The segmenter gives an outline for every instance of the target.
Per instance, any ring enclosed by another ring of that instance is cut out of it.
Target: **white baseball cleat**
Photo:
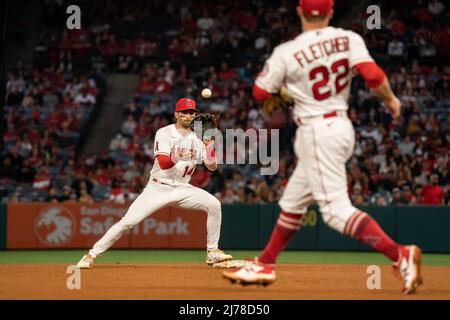
[[[92,266],[95,259],[95,258],[90,255],[91,254],[87,254],[83,256],[79,262],[78,262],[76,267],[80,269],[88,269]]]
[[[403,285],[402,292],[405,294],[410,294],[414,293],[419,286],[423,283],[421,276],[421,249],[414,245],[405,247],[405,252],[401,251],[401,255],[400,261],[393,264],[394,270],[399,273],[403,280]]]
[[[208,250],[207,255],[206,261],[205,261],[208,265],[212,265],[215,263],[217,263],[231,260],[234,258],[230,255],[226,254],[221,250],[217,249],[210,249],[212,250]]]
[[[243,267],[239,269],[232,271],[223,271],[223,277],[229,280],[233,283],[238,283],[244,285],[257,284],[265,286],[272,284],[276,280],[275,265],[269,264],[264,264],[257,261],[257,257],[253,262],[247,264]]]

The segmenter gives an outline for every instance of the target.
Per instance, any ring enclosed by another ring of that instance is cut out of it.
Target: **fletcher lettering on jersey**
[[[326,57],[336,53],[344,52],[349,50],[349,40],[347,36],[342,36],[314,43],[308,46],[308,49],[299,51],[294,54],[295,58],[302,67],[304,67],[304,63],[309,64],[318,59]]]

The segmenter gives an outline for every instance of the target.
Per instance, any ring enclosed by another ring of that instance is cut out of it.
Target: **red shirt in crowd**
[[[241,17],[240,25],[244,28],[250,30],[254,30],[257,26],[258,22],[257,17],[253,14],[249,12],[245,12]]]
[[[65,121],[67,121],[67,116],[65,112],[61,110],[54,110],[48,117],[46,123],[46,128],[51,129],[56,129],[60,128]]]
[[[450,51],[450,37],[448,33],[447,32],[446,28],[440,28],[436,30],[435,30],[433,34],[433,43],[437,48],[438,53],[443,56],[449,55]]]
[[[36,128],[33,128],[29,133],[29,138],[32,143],[38,143],[41,139],[41,135],[40,131]]]
[[[442,187],[435,185],[427,185],[425,186],[424,186],[420,195],[420,204],[437,205],[441,205],[443,202],[444,193],[443,192]]]
[[[121,45],[119,49],[119,53],[126,56],[133,56],[135,51],[135,44],[130,41],[128,41]]]
[[[406,28],[402,21],[398,20],[394,20],[391,25],[391,29],[393,34],[397,36],[403,36],[406,32]]]
[[[33,184],[33,188],[43,190],[47,190],[50,188],[52,177],[48,172],[44,171],[41,171],[36,174]]]
[[[235,78],[236,78],[237,75],[235,70],[230,68],[231,69],[223,70],[219,73],[219,79],[223,81],[227,80],[231,80]]]
[[[71,39],[67,36],[63,36],[61,40],[60,41],[59,46],[61,51],[64,52],[70,52],[72,49],[72,43]]]
[[[139,92],[144,94],[147,93],[151,93],[154,89],[155,84],[152,82],[147,78],[143,78],[138,85],[138,90]]]
[[[416,203],[417,199],[417,197],[412,193],[410,192],[406,194],[405,197],[408,203]]]
[[[4,134],[3,138],[5,142],[14,141],[19,139],[19,135],[17,131],[14,129],[10,129]]]
[[[100,49],[104,55],[109,56],[116,56],[118,53],[120,49],[120,45],[114,40],[109,40],[109,42],[105,45],[100,48]]]
[[[111,183],[110,177],[109,177],[108,173],[102,170],[97,172],[96,172],[93,177],[93,179],[99,183],[99,184],[104,185],[110,185]]]
[[[433,20],[433,17],[430,11],[429,12],[427,8],[423,8],[413,11],[412,16],[417,20],[421,22],[429,22]]]
[[[167,82],[162,79],[161,79],[156,82],[155,81],[155,86],[154,88],[155,92],[163,95],[167,95],[171,93],[172,89],[172,86]]]

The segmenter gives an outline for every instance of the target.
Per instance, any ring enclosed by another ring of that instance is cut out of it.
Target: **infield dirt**
[[[419,289],[417,294],[406,296],[400,292],[401,281],[395,277],[390,266],[381,266],[381,289],[368,290],[367,281],[370,275],[366,272],[368,265],[346,265],[280,264],[277,269],[277,281],[272,285],[266,287],[233,285],[221,277],[222,270],[209,267],[201,263],[173,263],[153,264],[96,264],[92,269],[82,270],[80,279],[81,289],[67,289],[67,279],[74,274],[66,273],[68,264],[0,264],[0,299],[138,299],[183,300],[201,299],[206,300],[263,300],[347,299],[450,299],[450,267],[424,266],[422,272],[424,283]]]

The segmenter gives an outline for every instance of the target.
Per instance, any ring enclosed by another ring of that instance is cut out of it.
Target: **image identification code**
[[[232,317],[236,315],[266,315],[270,314],[270,305],[266,305],[238,304],[226,304],[221,307],[207,306],[193,306],[188,304],[185,306],[180,307],[179,312],[180,315],[202,315],[208,318],[216,314],[220,314],[226,316]]]

